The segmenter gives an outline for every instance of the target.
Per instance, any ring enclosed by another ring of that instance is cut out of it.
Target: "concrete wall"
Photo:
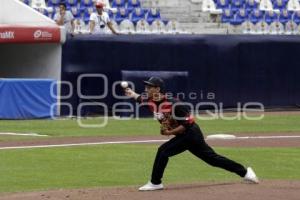
[[[209,14],[202,12],[201,8],[202,6],[202,0],[141,0],[143,7],[156,7],[160,9],[162,17],[171,20],[176,20],[180,22],[182,28],[189,32],[195,33],[206,34],[226,34],[227,29],[221,26],[218,21],[212,20]]]
[[[47,26],[56,26],[55,22],[49,18],[38,12],[32,8],[26,5],[18,0],[0,0],[0,24],[21,25],[19,24],[26,25],[31,25],[40,26],[38,25]]]
[[[61,73],[61,59],[62,51],[61,44],[0,44],[0,77],[3,78],[52,78],[60,81]]]

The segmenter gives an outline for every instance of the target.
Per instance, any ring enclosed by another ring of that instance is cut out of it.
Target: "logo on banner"
[[[11,31],[8,31],[4,32],[0,32],[0,38],[3,39],[14,39],[15,37],[15,32]]]
[[[36,30],[33,35],[35,40],[51,40],[53,36],[53,34],[47,31],[37,30]]]

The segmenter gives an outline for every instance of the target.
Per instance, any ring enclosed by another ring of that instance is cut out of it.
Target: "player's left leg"
[[[177,136],[173,138],[159,147],[157,152],[153,166],[151,181],[149,182],[145,185],[139,188],[140,191],[145,191],[163,189],[162,181],[161,180],[163,176],[164,171],[167,165],[169,158],[170,157],[178,154],[183,152],[183,151],[187,150],[186,139],[187,141],[187,135],[183,134],[184,135]]]
[[[218,154],[209,146],[208,146],[205,142],[201,144],[201,148],[199,145],[198,147],[194,146],[189,148],[189,151],[193,154],[207,163],[212,166],[221,168],[231,172],[235,173],[241,177],[244,177],[247,172],[246,168],[242,165],[230,159],[225,157]]]
[[[206,143],[204,139],[201,131],[197,124],[196,126],[195,126],[191,129],[190,130],[188,134],[190,135],[191,141],[190,139],[188,146],[189,144],[188,150],[193,154],[207,163],[212,166],[221,168],[231,172],[235,173],[241,177],[242,177],[248,182],[254,183],[258,183],[258,179],[255,174],[253,170],[250,167],[246,169],[243,165],[223,156],[218,154]]]

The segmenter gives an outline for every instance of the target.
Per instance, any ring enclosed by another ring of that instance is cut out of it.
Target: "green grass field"
[[[113,145],[70,147],[45,149],[7,150],[0,150],[0,193],[43,190],[63,188],[86,188],[91,187],[141,185],[147,181],[151,172],[152,164],[158,145],[136,145]],[[149,119],[125,121],[114,120],[110,119],[107,127],[100,129],[86,129],[78,127],[76,120],[59,120],[55,121],[45,120],[23,121],[0,121],[0,132],[32,132],[51,135],[57,137],[75,136],[148,135],[158,134],[159,125],[153,120]],[[218,152],[255,169],[259,177],[263,179],[275,179],[300,180],[300,148],[215,148]],[[214,133],[235,133],[242,132],[268,134],[283,132],[291,134],[300,132],[300,115],[273,115],[267,115],[262,121],[248,121],[244,120],[226,121],[222,120],[204,121],[198,121],[205,134]],[[223,181],[240,180],[237,176],[222,170],[210,167],[189,153],[185,153],[171,159],[166,171],[164,179],[165,183],[185,183],[209,181]],[[13,137],[1,136],[0,140],[26,139],[23,137]],[[95,119],[83,121],[87,123],[96,123]]]
[[[0,151],[0,156],[1,160],[0,165],[0,192],[6,192],[55,189],[62,188],[79,188],[109,186],[117,186],[140,185],[147,181],[151,172],[152,163],[156,150],[156,145],[108,145],[106,146],[100,146],[72,148],[38,149],[26,150],[14,150]],[[260,149],[250,148],[233,149],[229,148],[216,148],[218,152],[242,163],[254,167],[259,177],[263,179],[300,179],[300,148],[261,148]],[[210,167],[187,152],[171,159],[165,174],[165,183],[184,183],[210,181],[224,181],[239,180],[238,176],[219,169]]]
[[[159,133],[159,125],[155,120],[151,119],[129,120],[118,120],[109,118],[108,125],[102,128],[80,128],[76,120],[22,120],[14,121],[0,120],[0,132],[34,133],[45,134],[58,137],[75,136],[116,136],[129,135],[133,136],[140,135],[155,135]],[[300,112],[299,114],[285,115],[265,115],[263,120],[256,121],[244,120],[246,119],[232,121],[219,119],[215,120],[198,120],[198,123],[205,134],[218,133],[237,133],[241,132],[250,133],[261,132],[265,134],[272,133],[288,132],[291,133],[300,133]],[[97,119],[89,119],[83,120],[83,124],[99,124],[103,122],[103,119],[99,118]],[[8,137],[0,137],[3,140]]]

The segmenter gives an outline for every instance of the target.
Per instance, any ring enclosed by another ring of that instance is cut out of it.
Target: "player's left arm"
[[[193,122],[191,119],[190,111],[189,110],[185,105],[181,104],[175,104],[172,111],[172,118],[179,124],[174,128],[161,130],[161,134],[164,135],[177,135],[185,133],[186,130],[190,127]]]
[[[171,130],[164,130],[160,133],[163,135],[177,135],[182,134],[184,133],[186,129],[183,125],[179,125],[179,126]]]

